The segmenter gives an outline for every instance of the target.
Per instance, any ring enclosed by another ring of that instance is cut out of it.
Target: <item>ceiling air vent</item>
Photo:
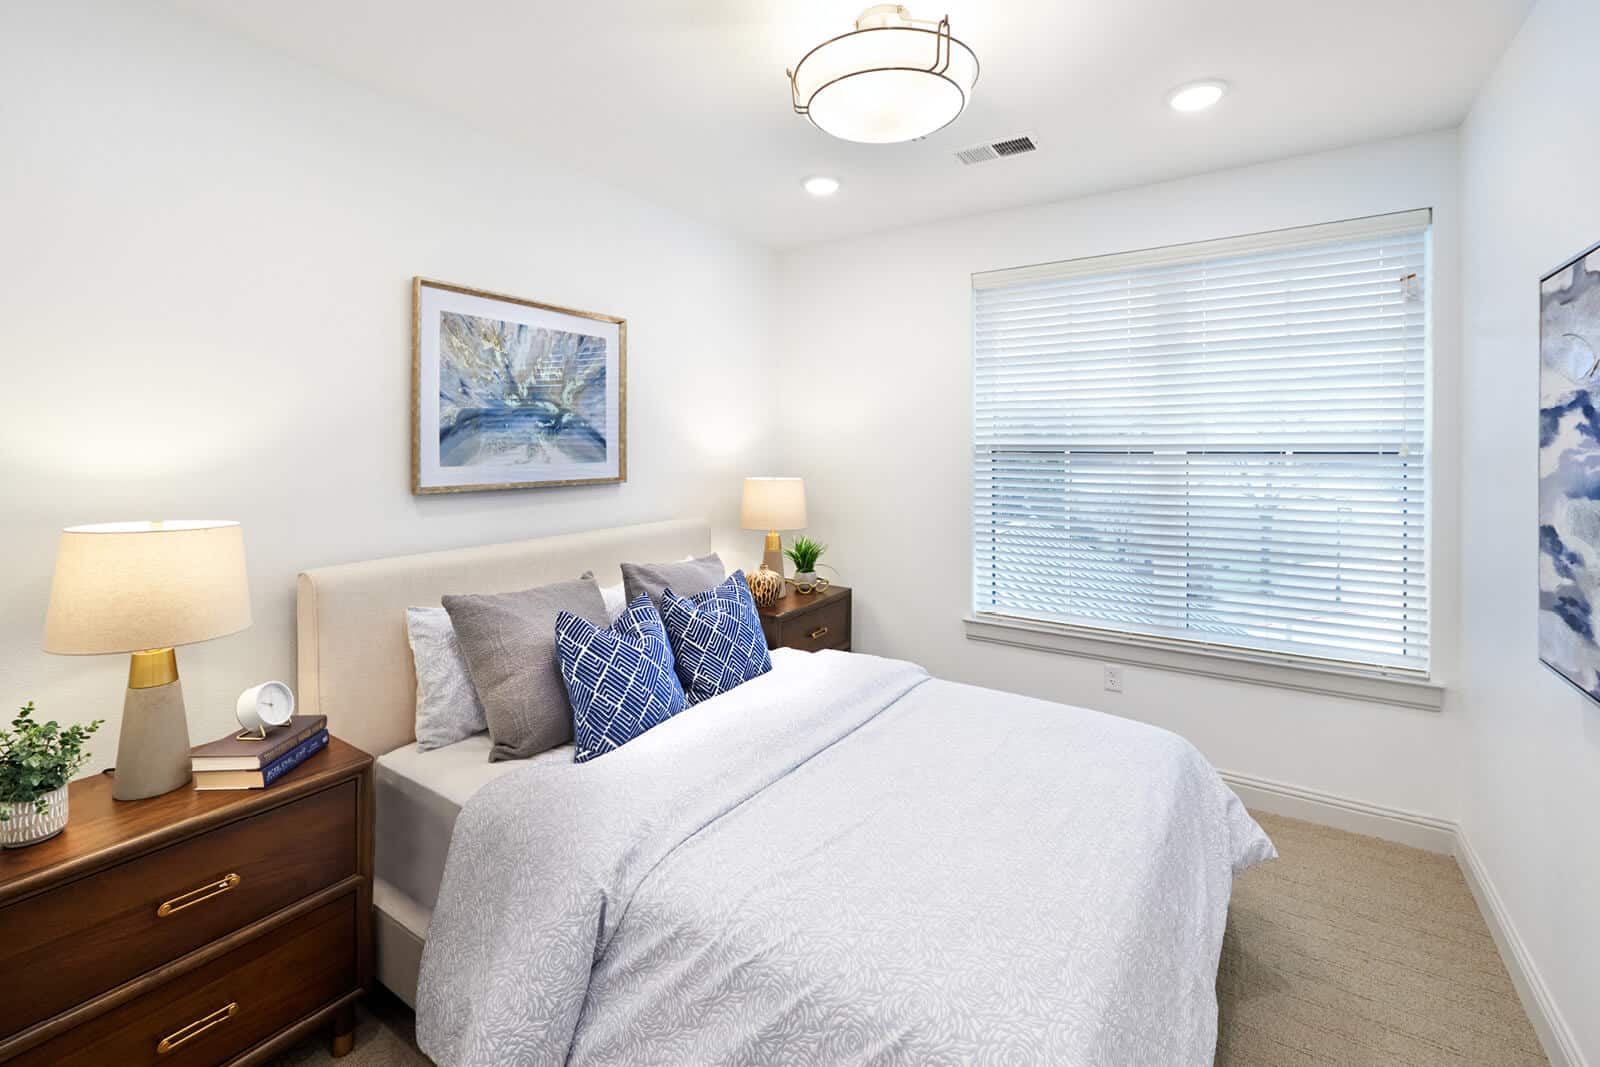
[[[1031,136],[1025,135],[980,145],[954,153],[965,166],[1032,152],[1037,150],[1037,145]]]

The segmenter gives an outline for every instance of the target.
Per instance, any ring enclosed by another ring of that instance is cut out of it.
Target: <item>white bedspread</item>
[[[690,710],[590,764],[533,765],[483,787],[460,816],[422,965],[416,1024],[420,1046],[440,1064],[1016,1064],[1210,1064],[1216,1035],[1215,977],[1233,873],[1276,853],[1264,834],[1193,746],[1166,731],[1094,712],[931,679],[917,666],[857,654],[776,655],[774,672]]]

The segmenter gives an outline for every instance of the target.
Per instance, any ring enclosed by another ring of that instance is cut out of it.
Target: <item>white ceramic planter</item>
[[[805,572],[797,572],[794,576],[794,581],[805,584],[814,584],[817,579],[814,571],[809,571]]]
[[[45,795],[46,809],[41,815],[33,802],[22,803],[10,802],[2,805],[10,817],[0,822],[0,845],[6,848],[18,848],[37,843],[54,836],[65,827],[68,817],[68,789],[65,785]]]

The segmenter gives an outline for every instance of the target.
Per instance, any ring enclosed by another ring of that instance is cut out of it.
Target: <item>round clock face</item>
[[[261,685],[257,699],[257,713],[262,722],[270,727],[286,725],[292,718],[294,707],[294,697],[288,686],[280,682],[268,682]]]
[[[240,695],[236,709],[238,721],[245,730],[258,734],[269,728],[274,728],[288,724],[293,716],[295,704],[293,693],[284,682],[269,681],[246,690]]]

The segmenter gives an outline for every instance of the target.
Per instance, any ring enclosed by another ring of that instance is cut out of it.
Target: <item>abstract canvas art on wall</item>
[[[626,480],[625,415],[626,325],[624,319],[576,311],[417,278],[413,283],[413,492],[420,493],[611,483]]]
[[[1600,245],[1545,276],[1541,284],[1541,354],[1539,448],[1539,654],[1542,661],[1589,696],[1600,702],[1600,485],[1600,307]]]

